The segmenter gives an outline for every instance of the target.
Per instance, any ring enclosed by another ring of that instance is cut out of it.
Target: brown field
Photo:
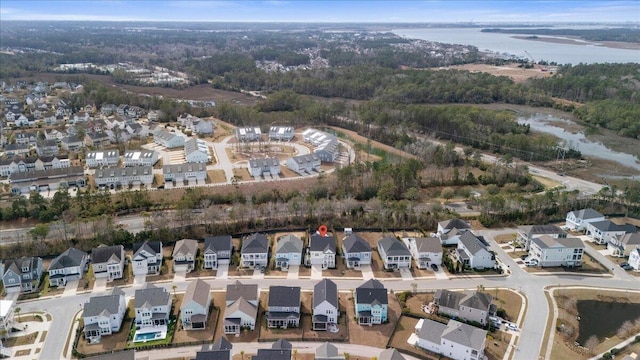
[[[458,65],[440,68],[441,69],[449,69],[466,70],[472,72],[484,72],[496,76],[506,76],[517,82],[521,83],[531,78],[542,78],[549,77],[553,75],[551,72],[543,72],[539,67],[528,69],[518,68],[517,64],[511,64],[498,66],[482,64],[466,64],[464,65]]]
[[[388,145],[383,144],[375,141],[371,141],[367,138],[361,135],[354,131],[334,126],[331,127],[334,130],[345,134],[355,141],[356,141],[362,144],[367,144],[368,141],[370,141],[372,147],[377,148],[396,155],[407,158],[418,158],[413,155],[400,150]],[[374,155],[368,155],[371,157]]]
[[[349,339],[351,344],[359,344],[372,346],[372,344],[383,349],[392,335],[396,324],[401,314],[400,304],[394,294],[389,294],[388,323],[384,324],[368,326],[360,326],[355,319],[355,312],[353,300],[353,295],[349,295],[348,305],[346,307],[349,329]]]
[[[37,332],[32,334],[21,336],[17,336],[13,337],[5,338],[3,342],[5,347],[9,348],[18,346],[34,344],[37,338],[38,338],[39,332]]]
[[[210,183],[224,183],[227,181],[224,170],[207,170],[207,176],[209,180]]]
[[[234,177],[235,175],[238,179],[239,177],[239,181],[248,181],[253,180],[253,176],[252,178],[247,168],[243,168],[237,169],[233,169]]]
[[[223,310],[214,308],[210,311],[206,329],[200,330],[184,330],[179,319],[177,324],[172,343],[175,344],[198,341],[213,341],[215,329],[218,327],[217,321],[219,316],[223,316],[219,313]],[[184,296],[183,294],[179,294],[174,297],[174,308],[179,310]],[[213,305],[224,305],[224,300],[217,303],[212,295],[212,301]],[[220,294],[219,292],[214,294]]]

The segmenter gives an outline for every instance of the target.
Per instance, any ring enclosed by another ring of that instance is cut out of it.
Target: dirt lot
[[[528,69],[518,68],[517,64],[511,64],[498,66],[482,64],[466,64],[464,65],[459,65],[440,68],[441,70],[448,69],[466,70],[472,72],[484,72],[496,76],[506,76],[517,82],[521,83],[531,78],[542,78],[549,77],[553,75],[551,72],[544,72],[538,67]]]
[[[207,321],[207,325],[206,329],[200,330],[183,330],[180,320],[178,322],[172,343],[175,344],[197,341],[213,341],[215,329],[218,327],[218,318],[224,316],[220,313],[224,310],[224,296],[220,299],[215,299],[212,295],[212,305],[223,305],[223,309],[217,308],[213,308],[210,312]],[[174,307],[179,310],[182,305],[183,293],[176,296],[177,300],[174,303]],[[221,293],[214,293],[219,297]]]
[[[100,343],[96,344],[88,344],[81,334],[77,347],[78,352],[87,355],[106,351],[119,350],[125,349],[128,337],[132,324],[132,320],[124,320],[120,332],[107,336],[102,337]],[[133,300],[129,302],[129,306],[133,306]],[[80,326],[83,326],[82,322]]]
[[[209,181],[209,183],[224,183],[227,181],[224,170],[207,170],[207,174]]]
[[[349,336],[351,344],[359,344],[379,347],[384,348],[393,333],[396,324],[401,314],[401,309],[399,303],[394,294],[389,294],[388,323],[384,324],[368,326],[362,326],[357,323],[352,295],[349,296],[348,305],[346,305],[347,315],[349,327]]]

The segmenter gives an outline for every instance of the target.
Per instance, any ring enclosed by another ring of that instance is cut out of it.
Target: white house
[[[338,324],[339,308],[338,291],[336,283],[328,279],[323,279],[314,286],[312,301],[313,314],[312,315],[312,330],[328,330],[328,326],[331,324]]]
[[[360,236],[357,234],[351,233],[343,239],[342,246],[342,254],[347,268],[352,269],[359,269],[363,265],[371,265],[372,251],[370,244]]]
[[[409,269],[411,266],[411,253],[405,244],[393,237],[384,237],[377,242],[377,249],[383,262],[385,269]]]
[[[493,268],[495,265],[495,255],[489,251],[486,245],[469,231],[461,236],[455,254],[456,260],[460,263],[473,269],[478,269]]]
[[[160,130],[154,133],[154,141],[155,143],[164,147],[168,149],[183,147],[185,143],[184,137],[175,134],[164,130]]]
[[[321,161],[319,157],[315,154],[306,154],[292,157],[286,160],[286,164],[287,168],[299,174],[310,174],[322,171],[321,170]]]
[[[200,279],[198,279],[189,283],[185,292],[180,310],[180,315],[183,328],[187,330],[202,330],[206,328],[207,324],[207,320],[209,313],[209,309],[211,302],[211,286],[206,282]]]
[[[83,305],[83,318],[84,324],[83,333],[85,338],[91,343],[95,343],[99,342],[102,336],[106,336],[120,331],[121,327],[127,308],[125,300],[124,292],[115,286],[110,295],[96,296],[90,297],[88,302]]]
[[[184,143],[184,147],[185,157],[187,163],[207,163],[210,159],[209,153],[206,150],[206,144],[203,150],[198,144],[198,140],[194,138],[191,138]]]
[[[239,142],[243,142],[256,141],[260,140],[261,135],[261,129],[258,127],[237,127],[236,130],[236,137]]]
[[[412,345],[440,354],[455,360],[485,360],[484,352],[487,331],[451,319],[446,325],[429,319],[420,319],[416,325],[414,333],[409,337],[408,342]]]
[[[237,281],[235,283],[227,285],[226,292],[226,306],[224,316],[224,334],[239,334],[243,327],[254,331],[256,322],[259,299],[258,288],[257,284],[245,285]]]
[[[270,328],[280,328],[285,329],[293,327],[298,327],[300,322],[301,295],[301,291],[300,287],[286,286],[270,286],[269,291],[266,317],[267,321],[267,326]]]
[[[84,139],[79,138],[75,135],[70,135],[72,136],[67,136],[61,139],[61,145],[62,149],[69,151],[75,151],[83,147],[84,147]]]
[[[318,156],[322,162],[326,162],[330,163],[336,161],[340,154],[339,144],[337,138],[332,138],[322,143],[314,150],[314,154]]]
[[[241,262],[240,266],[246,268],[265,268],[268,266],[269,258],[269,241],[265,235],[257,233],[245,238],[242,243],[241,252]]]
[[[442,264],[443,248],[441,242],[437,237],[417,238],[410,237],[401,239],[409,249],[410,252],[416,266],[420,269],[428,269],[433,264],[440,266]]]
[[[214,127],[211,121],[196,118],[188,122],[186,126],[187,129],[191,130],[193,134],[207,135],[211,135],[214,131]]]
[[[162,247],[162,243],[159,241],[146,241],[142,243],[135,243],[133,246],[133,253],[131,261],[132,265],[133,275],[156,275],[160,273],[163,258]]]
[[[566,220],[566,227],[571,230],[581,231],[586,229],[588,223],[605,220],[605,216],[591,208],[585,208],[587,209],[575,210],[567,213]]]
[[[634,248],[640,246],[640,232],[634,232],[632,233],[628,233],[614,237],[610,238],[607,247],[612,249],[613,253],[612,256],[623,257],[627,257]]]
[[[183,164],[163,165],[163,174],[165,182],[173,182],[180,183],[186,181],[192,181],[200,183],[204,183],[206,179],[207,175],[206,165],[201,163],[197,164]]]
[[[290,266],[297,266],[301,265],[302,261],[303,241],[295,235],[289,234],[290,235],[285,235],[279,238],[276,245],[275,262],[275,267],[284,270],[288,270]]]
[[[134,167],[110,167],[95,170],[94,178],[96,186],[108,187],[113,188],[120,186],[125,187],[132,185],[134,186],[139,185],[149,186],[153,183],[154,177],[152,166],[136,166]]]
[[[209,236],[204,238],[204,248],[203,252],[204,256],[204,269],[217,269],[219,264],[230,264],[233,247],[231,235],[224,235],[222,236]]]
[[[174,263],[174,272],[189,272],[195,269],[195,260],[197,255],[198,249],[198,245],[197,240],[189,239],[181,239],[175,243],[174,249],[172,254]]]
[[[279,175],[281,171],[279,162],[277,158],[267,158],[263,159],[250,159],[248,162],[249,173],[250,173],[252,177],[269,176],[274,176]]]
[[[606,244],[611,238],[623,235],[627,233],[632,233],[637,231],[637,229],[634,225],[628,224],[624,225],[620,225],[616,224],[609,220],[605,220],[603,221],[599,221],[587,223],[586,230],[586,235],[592,238],[596,243],[601,244]]]
[[[85,157],[86,166],[89,168],[93,168],[111,166],[117,166],[120,158],[118,150],[107,150],[103,151],[88,151]]]
[[[486,325],[489,321],[489,317],[494,315],[497,309],[496,305],[492,304],[493,299],[491,295],[473,290],[466,290],[462,293],[458,292],[439,289],[434,295],[434,302],[438,307],[438,313],[446,315],[452,318],[460,318],[472,322],[476,322],[482,325]]]
[[[544,267],[567,266],[572,267],[581,265],[584,252],[584,244],[579,238],[555,238],[545,235],[540,237],[534,238],[531,242],[529,253],[529,259],[536,259],[538,266]]]
[[[311,234],[309,249],[310,255],[309,264],[312,266],[320,266],[322,270],[330,268],[335,268],[336,264],[335,260],[336,254],[336,244],[334,236],[322,236],[317,233]]]
[[[167,326],[169,323],[169,319],[171,308],[171,297],[169,293],[166,289],[154,286],[153,284],[147,284],[144,288],[135,290],[134,301],[135,317],[134,321],[136,326],[140,330],[148,327]]]
[[[125,167],[136,166],[153,166],[158,160],[158,152],[151,150],[129,150],[124,153],[123,159],[123,164]]]
[[[48,270],[50,286],[66,286],[68,281],[79,280],[83,274],[88,260],[88,256],[86,252],[74,248],[70,248],[52,260]]]
[[[527,226],[520,226],[517,235],[517,239],[516,241],[523,245],[524,249],[528,251],[532,239],[538,237],[545,235],[550,236],[554,238],[567,238],[567,233],[559,227],[555,225],[529,225]]]
[[[96,278],[105,278],[109,281],[123,278],[124,273],[125,259],[124,247],[121,245],[105,246],[107,245],[101,245],[96,248],[92,249],[91,256],[91,260],[94,276]]]
[[[634,249],[630,251],[628,262],[631,267],[636,270],[640,270],[640,248],[636,247]]]
[[[0,331],[9,331],[13,328],[14,320],[14,310],[15,300],[10,300],[2,299],[0,302]]]
[[[472,230],[471,225],[467,222],[461,219],[449,219],[451,220],[446,220],[438,222],[437,234],[446,234],[454,229],[463,230]]]
[[[289,141],[293,138],[295,133],[293,127],[283,126],[271,126],[269,130],[269,140],[274,141]]]

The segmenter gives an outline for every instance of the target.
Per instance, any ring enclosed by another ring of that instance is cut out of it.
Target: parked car
[[[518,331],[518,326],[516,324],[512,323],[508,323],[507,326],[508,329],[514,331]]]
[[[526,260],[528,256],[527,254],[523,255],[520,256],[521,260]]]
[[[438,266],[436,264],[432,264],[430,265],[433,271],[438,271]]]
[[[532,260],[528,260],[524,262],[526,266],[530,266],[533,267],[538,265],[538,263],[537,259],[530,259]]]
[[[627,270],[631,270],[634,268],[631,265],[625,262],[626,263],[621,263],[620,266],[622,269],[629,271]]]

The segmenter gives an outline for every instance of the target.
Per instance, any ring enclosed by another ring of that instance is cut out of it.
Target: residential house
[[[100,113],[105,116],[108,116],[113,115],[116,111],[118,107],[114,104],[103,104],[100,109]]]
[[[497,309],[496,305],[492,304],[493,299],[492,296],[486,293],[466,289],[463,293],[446,290],[437,290],[434,296],[434,302],[438,307],[438,313],[446,315],[452,318],[460,318],[470,322],[476,322],[482,325],[488,325],[489,317],[494,315]]]
[[[59,151],[58,142],[54,139],[43,139],[45,140],[40,140],[36,142],[36,151],[39,156],[50,156],[57,155]]]
[[[286,340],[280,339],[275,342],[270,349],[258,349],[256,355],[251,357],[251,360],[292,360],[292,344]]]
[[[64,134],[61,132],[55,129],[46,129],[45,132],[45,139],[50,140],[56,140],[56,142],[62,142],[60,141],[64,138]]]
[[[531,242],[529,253],[529,260],[534,259],[537,261],[537,265],[541,267],[568,266],[567,267],[581,266],[584,252],[584,243],[579,238],[554,238],[548,235],[544,235],[540,237],[534,238]]]
[[[163,174],[165,182],[172,182],[174,181],[179,184],[185,181],[203,183],[205,182],[207,175],[206,165],[201,163],[199,164],[185,164],[163,165]]]
[[[279,162],[277,158],[266,158],[264,159],[249,159],[248,164],[249,172],[252,177],[269,176],[269,177],[278,175],[281,171]]]
[[[0,331],[4,331],[8,332],[12,330],[14,323],[14,310],[15,300],[10,300],[2,299],[0,302]]]
[[[333,138],[326,141],[321,144],[314,150],[314,154],[320,158],[321,162],[325,162],[330,163],[335,162],[338,158],[340,154],[339,144],[337,139]]]
[[[144,185],[149,186],[153,183],[154,177],[152,166],[138,166],[136,167],[109,167],[95,170],[94,179],[96,186],[108,187],[112,188]]]
[[[451,219],[438,222],[437,234],[446,234],[452,230],[456,229],[461,230],[472,230],[471,225],[467,222],[461,219]]]
[[[388,299],[387,290],[379,280],[374,279],[370,279],[356,289],[354,298],[355,306],[355,311],[359,325],[371,325],[384,323],[388,320],[387,316],[388,310]]]
[[[152,284],[147,284],[144,288],[136,290],[134,296],[135,321],[136,328],[141,328],[157,326],[167,326],[169,323],[169,319],[171,308],[171,297],[169,293],[166,289],[158,287]]]
[[[440,266],[442,264],[443,248],[440,240],[436,237],[424,237],[416,238],[410,237],[408,238],[403,238],[402,240],[409,250],[417,268],[422,269],[427,269],[432,265]]]
[[[94,276],[96,279],[101,278],[105,278],[109,281],[123,278],[124,274],[125,260],[124,246],[120,245],[107,246],[102,244],[96,248],[92,249],[91,256],[91,260]]]
[[[605,216],[601,214],[595,210],[591,208],[585,208],[587,209],[576,210],[568,212],[566,218],[566,227],[571,230],[581,231],[586,229],[588,223],[594,222],[601,221],[605,220]]]
[[[95,148],[102,148],[106,146],[110,145],[111,142],[108,135],[104,132],[97,132],[93,131],[85,134],[84,142],[86,146],[89,146]]]
[[[38,192],[43,190],[54,191],[61,187],[68,187],[73,186],[84,187],[86,183],[84,176],[84,169],[80,166],[72,166],[71,167],[44,169],[46,170],[37,170],[20,173],[12,173],[9,177],[12,194],[26,194],[32,191]]]
[[[455,257],[458,262],[472,269],[482,269],[495,267],[495,254],[488,250],[487,245],[477,237],[470,232],[468,232],[460,236],[459,242],[455,253]]]
[[[257,284],[245,285],[238,281],[234,283],[227,285],[226,292],[226,306],[224,316],[224,334],[239,334],[243,328],[254,330],[257,317],[258,304],[259,300],[258,288]]]
[[[328,330],[329,325],[333,324],[337,324],[338,320],[339,312],[338,291],[336,283],[328,279],[323,279],[314,286],[312,301],[313,314],[312,321],[312,330]]]
[[[280,328],[285,329],[299,326],[300,319],[301,297],[301,291],[300,287],[286,286],[270,286],[269,291],[267,311],[266,315],[267,325],[270,328]]]
[[[160,273],[163,257],[162,242],[158,241],[146,241],[142,243],[138,242],[133,244],[133,253],[131,261],[133,275],[156,275]]]
[[[276,246],[275,263],[275,267],[284,270],[288,270],[290,266],[297,266],[301,265],[302,261],[303,241],[298,237],[289,233],[279,238]]]
[[[153,166],[158,160],[158,152],[151,150],[129,150],[124,153],[123,159],[123,164],[125,167],[138,166]]]
[[[359,269],[363,265],[371,265],[372,251],[370,244],[359,235],[357,234],[351,233],[343,239],[342,246],[342,254],[347,268],[352,269]]]
[[[393,237],[384,237],[377,242],[377,249],[383,262],[385,269],[409,269],[411,266],[411,253],[405,244]]]
[[[185,330],[202,330],[206,328],[210,305],[211,305],[211,286],[206,282],[200,279],[198,279],[189,283],[183,298],[180,310],[180,316],[182,320],[182,325]]]
[[[103,151],[88,151],[85,157],[86,166],[89,168],[94,168],[110,166],[117,166],[120,158],[118,150],[107,150]]]
[[[190,121],[187,125],[186,128],[192,131],[193,134],[208,135],[212,135],[214,131],[214,127],[211,121],[195,118]]]
[[[236,137],[239,142],[244,142],[259,141],[261,137],[261,129],[258,127],[236,127]]]
[[[91,343],[96,343],[100,341],[102,336],[107,336],[120,331],[123,320],[127,309],[124,292],[115,286],[110,295],[96,296],[90,297],[88,302],[83,305],[83,320],[84,324],[83,333],[85,338]]]
[[[286,164],[287,168],[299,174],[309,174],[316,173],[321,171],[321,161],[319,157],[315,154],[306,154],[292,157],[286,160]]]
[[[429,319],[420,319],[416,325],[414,333],[408,340],[410,344],[429,351],[444,355],[449,358],[456,360],[481,360],[485,359],[484,353],[487,331],[451,319],[446,325]]]
[[[168,149],[171,149],[180,147],[184,147],[185,141],[184,137],[175,134],[164,130],[161,130],[154,133],[154,141],[155,143],[164,147]]]
[[[269,140],[274,141],[290,141],[294,137],[295,133],[293,127],[283,126],[271,126],[269,130]]]
[[[607,244],[609,240],[614,237],[628,233],[632,233],[637,231],[637,229],[634,225],[628,224],[624,225],[620,225],[616,224],[609,220],[602,220],[604,221],[588,222],[586,228],[586,234],[594,240],[598,244]]]
[[[631,267],[636,270],[640,270],[640,249],[639,247],[635,247],[634,249],[630,251],[628,262]]]
[[[192,138],[185,142],[184,146],[185,158],[188,163],[207,163],[210,159],[209,152],[207,147],[205,144],[203,147],[199,146],[198,139]]]
[[[526,251],[528,251],[532,239],[538,237],[545,235],[550,236],[554,238],[567,238],[567,233],[559,227],[555,225],[529,225],[527,226],[520,226],[518,229],[517,237],[516,241],[523,246]]]
[[[42,272],[42,259],[39,257],[22,257],[17,259],[5,260],[0,270],[3,270],[2,277],[3,285],[6,293],[13,293],[18,292],[27,293],[35,291],[39,288]]]
[[[265,235],[257,233],[246,237],[242,243],[241,252],[241,262],[240,266],[244,268],[265,268],[268,266],[269,258],[269,241]]]
[[[202,349],[196,353],[196,357],[192,360],[232,360],[232,355],[231,351],[233,346],[225,337],[221,337],[212,344],[211,345],[207,344],[203,345]]]
[[[607,247],[612,249],[613,252],[612,255],[618,257],[628,257],[631,251],[632,250],[640,245],[640,232],[634,232],[632,233],[628,233],[611,238],[609,240]]]
[[[209,236],[204,238],[204,269],[217,269],[219,264],[230,264],[233,251],[232,239],[230,235],[225,235],[221,236]]]
[[[147,113],[147,119],[152,122],[158,121],[162,114],[161,113],[159,110],[152,110]]]
[[[195,269],[195,260],[197,256],[198,249],[198,245],[197,240],[189,239],[181,239],[175,243],[175,244],[172,256],[173,256],[174,270],[176,272],[190,272]]]
[[[406,359],[397,349],[393,348],[389,348],[380,352],[379,357],[378,355],[378,360],[406,360]]]
[[[45,170],[66,168],[70,168],[70,161],[67,155],[59,155],[55,156],[48,156],[40,157],[39,160],[40,163],[36,162],[36,170]],[[81,169],[81,166],[76,168]]]
[[[30,146],[27,144],[8,144],[4,146],[4,150],[7,157],[19,156],[21,155],[28,154],[30,151]]]
[[[436,234],[436,235],[439,239],[442,245],[458,245],[461,236],[466,233],[472,233],[471,230],[467,229],[459,229],[455,228],[443,234]]]
[[[325,342],[316,349],[315,356],[314,360],[345,360],[345,355],[338,352],[338,348],[334,345],[328,342]]]
[[[75,151],[79,149],[84,147],[84,139],[80,139],[77,135],[69,135],[71,136],[66,136],[61,139],[61,145],[62,149],[69,151]]]
[[[60,286],[66,286],[67,282],[81,279],[87,265],[88,259],[87,253],[73,247],[66,250],[61,254],[54,258],[51,262],[48,269],[49,279],[49,283],[51,287]]]
[[[308,265],[313,266],[320,266],[322,270],[331,268],[335,268],[336,264],[335,260],[336,254],[336,246],[335,237],[326,235],[323,237],[317,232],[310,236],[309,257]]]

